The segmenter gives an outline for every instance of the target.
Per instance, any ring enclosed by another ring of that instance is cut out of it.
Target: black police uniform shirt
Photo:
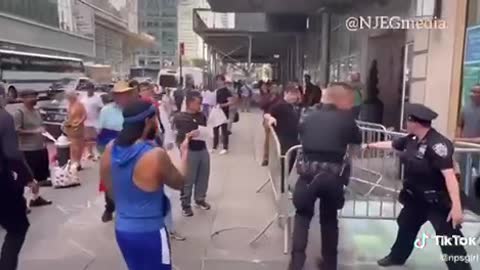
[[[298,133],[298,128],[300,116],[300,109],[296,106],[287,102],[283,99],[270,108],[270,115],[277,120],[277,124],[274,128],[276,132],[280,142],[283,154],[290,148],[294,146],[299,144]]]
[[[216,100],[218,105],[227,103],[229,98],[233,97],[232,94],[228,88],[224,87],[219,89],[216,91]],[[222,109],[224,112],[227,118],[229,117],[229,107],[222,107]]]
[[[177,144],[181,144],[184,140],[186,136],[186,134],[192,131],[197,130],[199,126],[206,126],[207,122],[206,116],[201,112],[195,114],[191,114],[186,112],[182,112],[175,115],[173,122],[174,123],[174,127],[177,132],[176,140]],[[203,141],[192,139],[189,144],[189,150],[194,151],[201,151],[206,149],[206,145],[205,141]]]
[[[422,192],[428,190],[434,190],[442,192],[447,191],[445,179],[441,171],[453,168],[453,157],[454,147],[450,140],[432,128],[427,133],[425,137],[420,142],[414,135],[410,135],[396,139],[392,143],[393,148],[401,152],[399,156],[401,161],[405,167],[405,182],[404,186],[415,191]]]
[[[304,153],[307,159],[310,155],[312,159],[328,162],[343,162],[348,145],[352,144],[359,145],[362,141],[362,136],[351,111],[337,109],[335,105],[329,104],[324,104],[320,106],[314,106],[306,110],[302,115],[299,125],[299,131],[300,139]]]

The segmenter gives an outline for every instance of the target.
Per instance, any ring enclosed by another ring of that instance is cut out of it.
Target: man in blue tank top
[[[180,148],[181,154],[181,160],[178,170],[173,164],[167,153],[162,148],[157,147],[148,140],[158,130],[156,124],[156,108],[148,102],[139,100],[127,105],[123,111],[124,122],[122,130],[116,140],[107,146],[100,165],[100,176],[104,181],[107,189],[115,201],[117,214],[115,221],[116,239],[129,270],[172,270],[169,240],[164,218],[170,211],[169,201],[164,192],[164,184],[174,189],[179,190],[183,187],[186,169],[190,136],[186,137]]]

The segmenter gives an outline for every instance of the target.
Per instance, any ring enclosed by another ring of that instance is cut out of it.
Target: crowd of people
[[[80,98],[74,91],[67,91],[68,115],[63,129],[70,141],[70,158],[76,170],[81,170],[83,156],[94,161],[100,159],[100,190],[105,192],[105,208],[101,218],[103,222],[115,221],[115,231],[117,243],[129,269],[171,270],[172,266],[169,240],[187,240],[175,230],[171,210],[171,192],[179,192],[183,217],[194,216],[193,203],[201,212],[212,209],[207,197],[211,167],[210,154],[228,155],[233,123],[239,122],[239,110],[248,112],[254,98],[251,86],[241,83],[236,85],[221,75],[215,77],[215,89],[196,89],[193,77],[186,75],[184,88],[158,96],[149,82],[117,81],[109,96],[100,97],[95,95],[93,85],[89,86],[86,97]],[[347,152],[355,145],[367,148],[395,149],[400,152],[401,160],[405,165],[406,180],[400,199],[404,206],[398,219],[398,237],[389,255],[377,262],[382,266],[403,265],[410,255],[419,229],[427,220],[433,224],[437,234],[448,237],[461,236],[460,227],[463,216],[458,183],[455,177],[452,143],[430,126],[437,114],[423,105],[412,104],[407,107],[407,130],[409,135],[393,141],[363,145],[359,129],[355,121],[359,116],[363,93],[358,74],[354,72],[349,83],[333,83],[323,89],[311,83],[311,77],[306,74],[304,87],[297,82],[291,82],[281,85],[275,81],[259,82],[260,96],[256,101],[262,110],[265,139],[262,166],[269,165],[269,134],[273,129],[279,138],[282,154],[295,145],[301,145],[301,151],[296,153],[296,169],[300,176],[293,193],[293,202],[297,212],[294,219],[293,244],[289,270],[300,270],[304,267],[310,222],[313,217],[315,202],[320,199],[320,214],[322,249],[321,269],[334,270],[338,267],[338,222],[337,211],[345,205],[344,190],[350,179],[350,165]],[[0,259],[0,269],[15,270],[18,263],[18,256],[28,231],[27,204],[23,195],[26,186],[36,194],[29,206],[41,206],[53,203],[40,196],[39,186],[51,186],[48,153],[44,138],[45,128],[36,106],[36,92],[26,90],[22,95],[23,104],[12,116],[0,106],[0,209],[0,224],[7,232]],[[449,256],[463,256],[467,253],[461,245],[442,246],[442,252]],[[449,269],[472,269],[467,261],[446,262]],[[225,120],[212,126],[211,118],[221,113]],[[467,133],[468,113],[467,109],[464,114],[463,130]],[[4,89],[0,89],[0,105],[4,103]],[[288,169],[294,169],[294,158]]]

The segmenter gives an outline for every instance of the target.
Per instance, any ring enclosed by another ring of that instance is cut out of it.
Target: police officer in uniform
[[[404,205],[396,221],[399,227],[396,240],[392,247],[389,255],[378,261],[379,265],[385,267],[404,264],[412,252],[419,230],[426,221],[430,221],[436,231],[436,235],[452,240],[449,244],[441,245],[441,249],[449,270],[457,270],[472,269],[468,261],[459,261],[455,262],[453,258],[467,258],[465,248],[454,242],[452,237],[462,237],[460,229],[463,217],[458,180],[455,175],[454,166],[452,155],[454,151],[453,143],[430,126],[431,122],[438,116],[435,112],[421,104],[407,104],[406,111],[408,116],[407,123],[407,130],[409,134],[393,141],[372,143],[364,146],[366,148],[380,148],[385,149],[392,148],[400,152],[399,157],[405,167],[405,180],[402,190],[399,195],[399,201]]]
[[[300,176],[295,187],[293,202],[296,209],[293,236],[293,245],[289,270],[302,270],[306,259],[305,251],[308,241],[308,233],[311,220],[314,215],[314,207],[317,199],[320,199],[320,217],[322,244],[322,254],[321,269],[337,270],[338,223],[337,212],[344,204],[344,187],[348,182],[349,174],[346,168],[346,158],[347,146],[351,144],[361,145],[361,135],[351,111],[354,103],[354,90],[346,83],[334,83],[328,87],[322,97],[322,103],[307,110],[302,116],[299,126],[299,135],[302,147],[297,159],[297,170]]]

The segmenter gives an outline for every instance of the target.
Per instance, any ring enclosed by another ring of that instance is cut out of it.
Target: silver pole
[[[248,65],[250,69],[252,58],[252,46],[253,40],[252,36],[248,36],[248,43],[249,41],[248,48]]]

